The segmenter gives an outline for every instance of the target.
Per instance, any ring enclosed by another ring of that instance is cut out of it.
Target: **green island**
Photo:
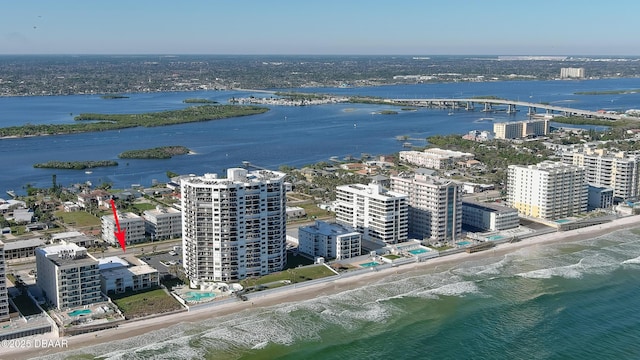
[[[382,110],[375,113],[385,115],[395,115],[399,113],[397,111],[389,110]]]
[[[191,107],[185,109],[139,114],[99,114],[91,113],[81,114],[73,118],[79,123],[69,124],[29,124],[18,126],[0,128],[0,137],[18,137],[52,135],[113,130],[137,127],[152,127],[194,122],[198,122],[251,115],[260,114],[270,110],[265,107],[238,105],[204,105]]]
[[[332,95],[324,94],[309,93],[297,92],[275,92],[274,95],[291,100],[320,100],[332,97]]]
[[[51,161],[43,163],[37,163],[32,166],[35,168],[45,168],[62,169],[79,170],[99,167],[118,166],[118,163],[116,161],[106,160],[102,160],[98,161]]]
[[[571,116],[567,117],[561,116],[557,116],[550,120],[553,122],[566,124],[579,125],[595,125],[599,126],[620,127],[626,127],[635,123],[631,120],[627,120],[623,119],[619,120],[610,120],[594,118],[588,118],[577,116]]]
[[[209,100],[210,99],[194,98],[190,98],[183,100],[183,103],[205,104],[214,104],[218,103],[217,101]]]
[[[482,96],[484,95],[480,95],[478,96],[472,96],[471,99],[479,99],[496,100],[506,100],[506,99],[498,97],[499,96],[492,95],[488,95]]]
[[[623,94],[627,94],[636,93],[640,92],[640,89],[628,89],[624,90],[615,90],[593,91],[588,91],[574,92],[575,95],[608,95]]]
[[[124,159],[167,159],[172,157],[175,155],[182,155],[187,154],[191,151],[187,147],[181,146],[162,146],[164,147],[159,147],[147,149],[133,150],[126,151],[119,154],[118,157]]]
[[[105,95],[101,96],[101,99],[122,99],[129,98],[129,96],[113,94],[107,94],[109,95]]]

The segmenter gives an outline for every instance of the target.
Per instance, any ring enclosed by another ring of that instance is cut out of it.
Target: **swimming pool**
[[[418,248],[418,249],[409,250],[408,252],[414,255],[417,255],[428,252],[430,251],[427,249],[422,248]]]
[[[504,236],[500,235],[495,235],[487,237],[487,240],[490,241],[494,241],[499,240],[504,238]]]
[[[362,267],[373,267],[379,265],[379,263],[374,261],[372,262],[358,264]]]
[[[190,291],[186,293],[185,293],[183,299],[189,302],[193,302],[207,300],[213,299],[216,296],[215,293],[209,292],[202,292]]]
[[[566,223],[571,221],[572,220],[564,219],[558,219],[560,220],[555,220],[555,222],[561,224]]]
[[[67,313],[68,315],[72,317],[82,315],[86,315],[91,313],[92,311],[89,309],[78,309],[80,310],[75,310]]]
[[[462,246],[470,245],[472,243],[469,241],[460,241],[462,242],[457,242],[457,245]]]

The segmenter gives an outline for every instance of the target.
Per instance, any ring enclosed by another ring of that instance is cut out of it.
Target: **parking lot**
[[[170,273],[169,272],[169,266],[174,265],[181,267],[182,265],[182,255],[180,251],[174,251],[175,255],[171,255],[170,253],[164,253],[153,255],[147,255],[141,256],[141,259],[148,264],[158,270],[160,278]]]

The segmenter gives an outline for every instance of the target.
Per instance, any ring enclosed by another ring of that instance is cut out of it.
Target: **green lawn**
[[[334,213],[320,208],[314,203],[309,202],[309,203],[296,204],[295,206],[301,207],[305,210],[306,216],[299,219],[291,219],[290,222],[304,222],[315,219],[325,219],[335,217]]]
[[[156,208],[156,205],[151,203],[136,203],[132,206],[141,212],[143,212],[147,210],[151,210]]]
[[[124,294],[110,295],[112,300],[122,312],[127,319],[130,319],[155,314],[167,312],[181,309],[182,307],[178,301],[162,289],[156,289],[143,292],[134,293],[130,292]]]
[[[393,254],[386,254],[388,255],[383,255],[383,257],[388,259],[390,260],[394,260],[400,258],[401,258],[401,256]]]
[[[61,219],[63,223],[75,225],[76,227],[95,226],[101,226],[101,219],[95,216],[84,211],[67,212],[61,211],[56,211],[54,214],[57,218]]]
[[[303,267],[294,268],[256,278],[246,279],[240,282],[244,287],[248,287],[282,281],[283,280],[289,280],[293,283],[297,283],[326,277],[335,275],[336,274],[322,265],[311,265]]]

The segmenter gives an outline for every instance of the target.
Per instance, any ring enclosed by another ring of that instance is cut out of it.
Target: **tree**
[[[166,176],[170,179],[174,177],[176,177],[180,175],[176,173],[168,170],[167,172],[166,170]]]

